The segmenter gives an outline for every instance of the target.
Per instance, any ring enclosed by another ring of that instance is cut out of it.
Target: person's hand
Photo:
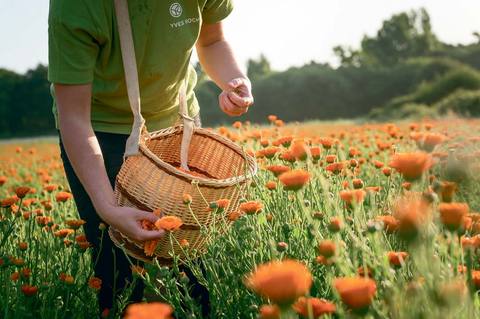
[[[228,84],[228,89],[223,91],[219,96],[219,105],[223,112],[230,116],[238,116],[243,114],[248,111],[248,107],[252,105],[254,100],[251,91],[251,85],[250,81],[246,78],[236,78],[231,80]]]
[[[165,232],[164,230],[146,230],[142,228],[141,223],[142,220],[147,220],[154,223],[158,220],[158,217],[151,212],[142,211],[138,209],[130,207],[111,206],[103,211],[102,217],[107,223],[131,239],[137,242],[143,242],[149,240],[158,239],[164,236]]]

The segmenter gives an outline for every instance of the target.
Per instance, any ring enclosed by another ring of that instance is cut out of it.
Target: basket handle
[[[190,144],[194,129],[194,119],[188,115],[188,110],[186,94],[187,84],[186,86],[186,81],[182,81],[179,91],[179,114],[183,122],[183,133],[180,152],[180,167],[184,170],[189,171],[188,164],[188,153]]]
[[[146,133],[145,120],[141,113],[141,105],[137,67],[132,32],[131,24],[129,16],[127,0],[114,0],[115,9],[119,34],[121,51],[126,81],[127,92],[130,105],[134,118],[131,133],[126,142],[124,158],[139,154],[139,146],[142,141],[142,135]],[[179,94],[179,114],[183,121],[184,125],[180,156],[182,169],[188,170],[188,151],[194,128],[194,119],[188,116],[188,109],[186,95],[186,84],[184,80],[180,85]]]

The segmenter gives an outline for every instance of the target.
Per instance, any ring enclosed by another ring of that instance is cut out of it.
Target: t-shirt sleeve
[[[70,84],[84,84],[93,82],[95,65],[99,50],[99,46],[94,35],[94,25],[88,15],[80,13],[73,13],[69,10],[64,13],[60,10],[50,7],[48,35],[49,62],[48,75],[48,80],[53,83]]]
[[[216,23],[222,20],[228,16],[232,12],[233,8],[233,0],[207,0],[205,5],[202,11],[202,18],[204,23],[211,24]]]

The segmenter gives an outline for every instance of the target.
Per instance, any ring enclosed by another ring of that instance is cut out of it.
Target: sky
[[[281,71],[293,66],[300,66],[311,61],[336,65],[338,62],[331,49],[338,44],[358,48],[363,35],[373,36],[381,26],[382,21],[399,12],[425,7],[430,14],[433,30],[441,41],[453,44],[467,44],[476,40],[472,34],[475,30],[480,32],[480,0],[458,0],[454,2],[446,0],[341,0],[326,1],[317,0],[236,0],[234,12],[224,21],[225,34],[243,68],[249,58],[258,58],[261,53],[265,54],[269,60],[273,69]],[[48,64],[48,39],[47,34],[48,0],[0,0],[0,68],[5,68],[22,73],[40,63]],[[157,0],[177,2],[194,0]]]

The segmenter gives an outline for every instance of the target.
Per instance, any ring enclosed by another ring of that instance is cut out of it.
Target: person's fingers
[[[232,79],[229,83],[228,81],[228,86],[233,90],[242,86],[249,87],[250,87],[250,84],[248,80],[243,78],[234,78],[236,79]]]
[[[235,78],[228,82],[228,86],[232,89],[236,89],[238,87],[242,85],[245,85],[246,83],[245,79],[241,78]]]
[[[162,238],[165,234],[165,231],[163,230],[154,230],[150,231],[148,230],[140,229],[137,235],[140,241],[145,241],[149,240],[158,239]]]
[[[241,96],[238,94],[232,91],[233,92],[228,92],[228,97],[232,102],[238,106],[247,107],[251,105],[253,101],[253,99],[247,92],[246,96]]]
[[[136,219],[139,220],[144,220],[144,219],[149,221],[153,223],[155,223],[159,218],[154,214],[150,212],[141,211],[137,211],[136,215]]]
[[[219,97],[219,103],[222,109],[227,115],[232,116],[237,116],[242,114],[238,109],[229,99],[227,95],[227,94],[222,93]]]

